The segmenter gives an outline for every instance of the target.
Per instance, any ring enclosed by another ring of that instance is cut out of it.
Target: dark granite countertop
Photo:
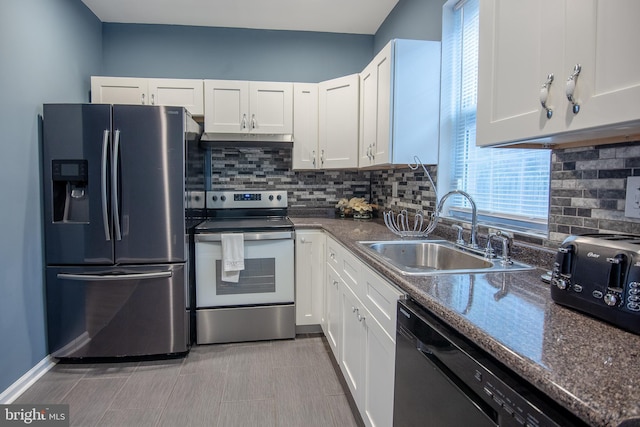
[[[548,286],[539,279],[546,269],[515,272],[466,275],[449,274],[421,277],[398,275],[370,256],[357,242],[365,240],[393,240],[397,238],[380,223],[347,219],[308,217],[291,217],[296,229],[322,228],[367,264],[454,328],[506,365],[519,375],[588,423],[597,426],[640,425],[640,337],[553,303]],[[540,263],[530,260],[521,260],[536,265],[546,265],[547,257],[542,255]]]

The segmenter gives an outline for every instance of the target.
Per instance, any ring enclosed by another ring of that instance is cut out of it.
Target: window
[[[479,0],[450,1],[445,5],[443,16],[442,63],[441,154],[438,175],[439,197],[454,188],[468,192],[474,199],[478,208],[479,218],[482,222],[520,231],[546,234],[548,220],[550,164],[550,150],[539,149],[497,148],[480,148],[475,145],[476,130]],[[467,218],[469,214],[469,204],[463,197],[452,197],[446,215],[456,218]]]

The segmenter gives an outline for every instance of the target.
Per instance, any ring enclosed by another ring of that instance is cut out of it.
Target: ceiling
[[[281,30],[293,30],[374,35],[399,0],[107,0],[82,0],[86,5],[102,22],[119,23],[164,24],[221,27]]]

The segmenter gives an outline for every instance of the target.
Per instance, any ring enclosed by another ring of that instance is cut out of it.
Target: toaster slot
[[[558,251],[557,261],[558,273],[563,276],[568,278],[571,277],[571,274],[573,266],[573,258],[575,250],[574,245],[567,245],[569,246],[559,248]]]
[[[611,265],[609,276],[608,284],[607,286],[609,290],[621,293],[623,289],[626,272],[627,268],[627,256],[623,254],[619,254],[611,258],[607,258],[607,260]]]

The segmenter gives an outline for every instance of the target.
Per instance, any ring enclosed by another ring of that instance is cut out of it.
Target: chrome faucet
[[[441,199],[435,211],[438,217],[443,207],[445,202],[451,195],[458,194],[466,198],[470,202],[472,211],[471,216],[472,214],[471,236],[469,246],[475,249],[479,248],[478,247],[477,240],[477,211],[475,202],[469,194],[463,191],[459,190],[452,190],[444,195]]]

